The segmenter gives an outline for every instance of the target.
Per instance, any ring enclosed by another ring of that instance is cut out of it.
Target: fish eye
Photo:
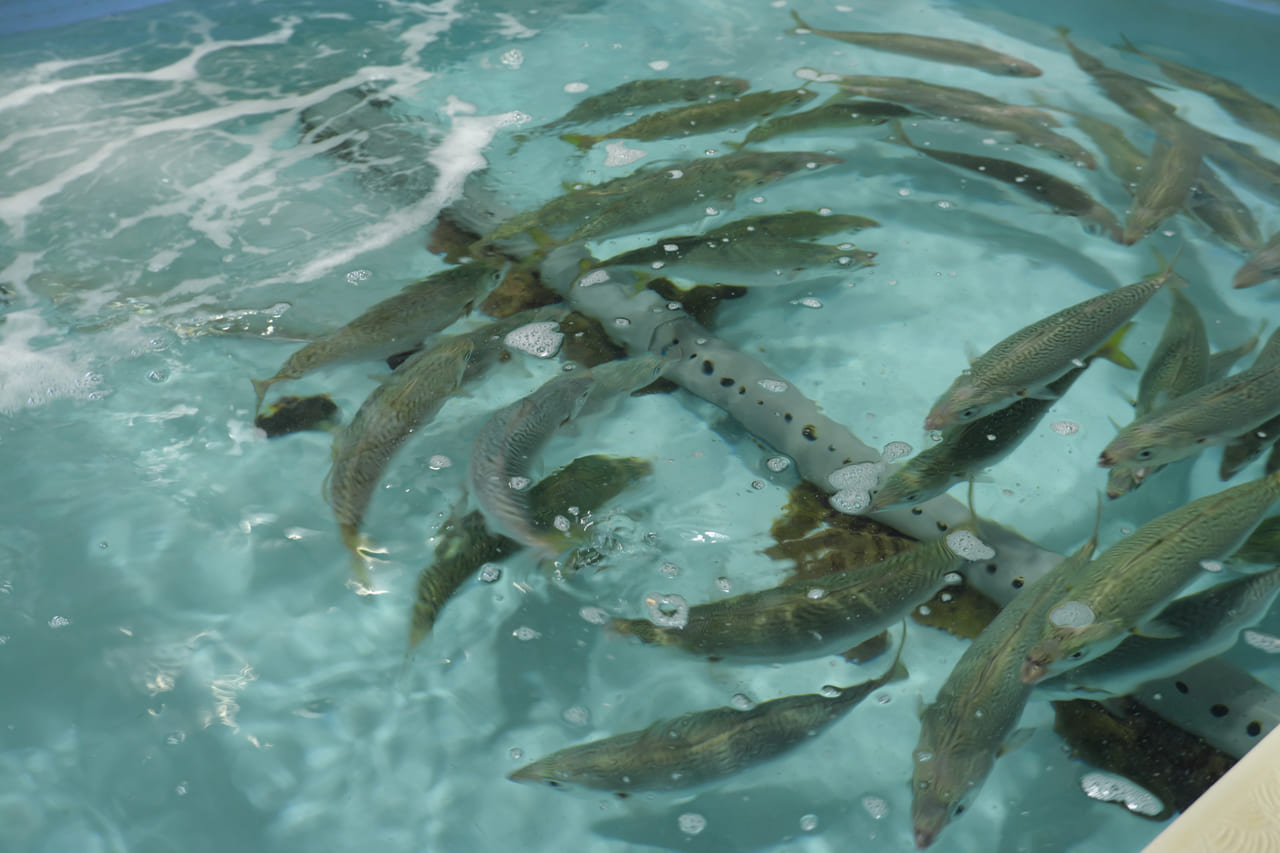
[[[955,807],[954,814],[957,816],[961,814],[965,811],[965,807],[963,804],[959,804]]]
[[[908,503],[914,503],[918,502],[919,498],[919,493],[913,493],[904,497],[904,501]]]
[[[958,417],[962,420],[970,420],[977,416],[978,410],[972,407],[961,411]]]
[[[1085,651],[1082,649],[1077,651],[1070,655],[1070,659],[1075,660],[1079,660],[1085,656]]]
[[[1140,460],[1147,460],[1151,458],[1153,454],[1152,450],[1148,448],[1140,451],[1136,454],[1136,458]]]
[[[559,788],[561,787],[560,783],[556,780],[552,779],[545,780],[547,785],[553,788]]]

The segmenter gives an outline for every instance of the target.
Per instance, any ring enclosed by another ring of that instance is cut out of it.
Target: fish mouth
[[[936,837],[937,832],[920,829],[914,830],[914,840],[916,849],[923,850],[931,846]]]
[[[1046,658],[1027,655],[1020,669],[1020,679],[1024,684],[1033,685],[1044,679],[1048,673],[1048,666],[1049,662]]]
[[[1114,467],[1117,463],[1115,459],[1105,450],[1100,455],[1098,461],[1098,467],[1109,468]]]

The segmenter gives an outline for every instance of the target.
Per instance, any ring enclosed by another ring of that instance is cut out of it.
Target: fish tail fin
[[[902,623],[902,631],[894,658],[890,668],[882,678],[884,684],[910,679],[910,674],[902,660],[902,655],[905,644],[907,629],[905,618]]]
[[[262,380],[250,378],[255,390],[257,400],[256,401],[255,413],[260,411],[265,398],[265,395],[275,380],[270,378]]]
[[[791,15],[798,28],[787,31],[788,34],[804,34],[813,32],[813,28],[801,19],[797,12],[791,9]]]
[[[1091,356],[1105,359],[1126,369],[1138,369],[1132,358],[1122,351],[1121,345],[1125,337],[1134,324],[1131,320],[1117,329]]]
[[[894,118],[891,122],[892,134],[887,141],[910,148],[914,150],[919,150],[918,146],[908,137],[901,121]]]
[[[1056,34],[1065,41],[1068,37],[1072,29],[1064,25],[1059,25],[1054,28]]]
[[[593,135],[568,133],[560,135],[561,139],[575,146],[582,151],[589,150],[600,141],[601,137]]]

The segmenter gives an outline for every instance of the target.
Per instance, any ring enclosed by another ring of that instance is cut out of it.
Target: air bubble
[[[583,275],[576,283],[578,287],[590,287],[610,280],[610,274],[605,270],[594,270]]]
[[[1077,433],[1080,429],[1079,425],[1073,422],[1065,421],[1050,423],[1050,428],[1057,434],[1065,436]]]
[[[350,284],[355,284],[359,282],[364,281],[370,278],[372,274],[368,269],[358,269],[352,271],[347,274],[346,279]]]
[[[803,832],[811,832],[817,829],[818,825],[818,816],[811,814],[806,814],[800,818],[800,827]]]
[[[501,55],[500,60],[502,64],[514,70],[520,68],[524,61],[524,57],[521,51],[512,48]]]
[[[956,555],[970,561],[989,560],[995,556],[995,551],[971,532],[966,530],[955,530],[946,537],[946,544]]]
[[[163,383],[169,378],[169,374],[167,370],[162,368],[158,368],[148,372],[148,379],[153,382],[158,383]]]
[[[729,578],[722,576],[716,579],[715,583],[717,588],[723,593],[729,594],[732,588],[732,583]]]
[[[862,799],[861,804],[864,809],[873,819],[878,820],[882,819],[888,815],[889,811],[888,803],[884,799],[874,796],[867,796]]]
[[[707,823],[706,819],[702,815],[695,813],[687,813],[679,815],[678,824],[680,831],[688,835],[693,836],[702,832],[706,827]]]
[[[513,636],[522,642],[526,642],[540,638],[541,633],[527,626],[522,626],[513,631]]]
[[[883,448],[881,461],[884,463],[891,463],[903,458],[911,454],[913,448],[909,443],[898,441],[887,443]]]
[[[539,358],[552,358],[558,353],[564,338],[563,334],[557,331],[558,324],[554,321],[531,323],[514,330],[506,335],[503,342],[505,346],[525,352]]]
[[[762,490],[765,488],[766,484],[763,480],[754,480],[751,484],[752,489],[757,490]]]
[[[630,325],[631,321],[627,318],[624,317],[614,318],[613,324],[617,327],[625,327]]]
[[[448,456],[437,454],[430,457],[428,464],[428,468],[433,471],[448,468],[452,466],[452,461]]]
[[[55,629],[67,626],[71,624],[71,620],[61,616],[53,616],[48,622],[49,627]]]
[[[1148,791],[1130,780],[1112,774],[1093,772],[1084,775],[1080,781],[1083,792],[1089,797],[1098,801],[1122,803],[1129,811],[1148,816],[1156,816],[1164,809],[1160,800]]]
[[[563,533],[568,533],[571,528],[571,522],[565,515],[556,515],[553,520],[553,525],[555,529]]]
[[[839,491],[846,490],[857,490],[868,491],[876,485],[879,477],[879,467],[877,463],[856,463],[836,470],[828,476],[828,480],[832,487]]]
[[[608,622],[609,616],[607,612],[600,608],[589,606],[585,606],[580,609],[579,613],[580,617],[589,623],[598,625],[602,625]]]
[[[590,714],[588,709],[583,706],[573,706],[563,712],[562,716],[569,724],[580,726],[586,725],[590,719]]]
[[[680,571],[678,566],[671,562],[665,562],[659,567],[659,571],[666,576],[670,578],[676,577]]]
[[[522,759],[524,754],[522,749],[517,747],[513,747],[508,751],[509,757],[513,760],[518,760]]]
[[[868,492],[855,490],[841,490],[832,496],[829,502],[832,508],[843,514],[858,514],[870,505],[870,496]]]
[[[516,491],[522,491],[528,488],[532,482],[530,478],[519,476],[513,476],[508,481],[508,487]]]
[[[818,299],[814,297],[804,297],[795,301],[795,304],[812,309],[820,309],[823,307],[823,303]]]
[[[502,572],[501,567],[493,563],[486,563],[481,568],[479,575],[479,580],[484,583],[494,583],[501,579]]]
[[[646,596],[645,601],[650,621],[657,626],[681,629],[687,625],[689,607],[687,602],[682,596],[675,594],[651,594]]]
[[[824,685],[819,691],[822,696],[826,698],[836,698],[840,696],[842,691],[838,687],[831,685]]]
[[[779,473],[790,467],[791,462],[787,457],[779,456],[775,456],[766,460],[766,467],[770,472]]]
[[[1280,653],[1280,638],[1251,630],[1246,630],[1243,635],[1244,642],[1248,645],[1267,653],[1272,654]]]
[[[943,580],[946,585],[956,585],[963,582],[963,576],[960,574],[955,572],[951,572],[944,575]]]
[[[826,593],[824,589],[818,588],[813,588],[807,591],[807,598],[814,600],[819,600],[825,597]]]
[[[1068,601],[1051,611],[1048,618],[1051,624],[1057,627],[1074,628],[1083,628],[1093,624],[1096,615],[1087,604],[1077,601]]]
[[[755,707],[754,701],[744,693],[736,693],[731,699],[731,704],[734,708],[745,711],[750,710]]]
[[[1221,562],[1212,560],[1202,560],[1200,563],[1201,568],[1209,572],[1216,573],[1223,571],[1223,565]]]

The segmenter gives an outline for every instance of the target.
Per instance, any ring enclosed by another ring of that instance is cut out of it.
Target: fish
[[[1233,288],[1240,289],[1251,287],[1280,277],[1280,232],[1276,232],[1266,243],[1256,250],[1236,272],[1233,278]]]
[[[336,428],[340,418],[338,407],[327,393],[300,398],[296,396],[287,396],[279,399],[268,411],[259,413],[254,420],[255,427],[264,431],[269,438],[277,437],[299,431],[314,430],[330,431]]]
[[[1280,203],[1280,164],[1260,154],[1255,147],[1201,130],[1205,157],[1251,191],[1270,198],[1274,203]]]
[[[257,395],[257,411],[271,386],[281,381],[297,379],[316,369],[333,364],[361,360],[378,360],[411,349],[469,312],[474,304],[498,284],[500,273],[487,265],[477,261],[463,265],[450,267],[406,287],[397,294],[376,304],[342,327],[294,352],[273,376],[264,380],[251,379]]]
[[[752,236],[764,236],[780,239],[809,239],[835,233],[854,232],[878,226],[879,222],[870,218],[852,214],[822,213],[815,211],[793,211],[783,213],[765,214],[737,219],[705,232],[703,237],[713,240],[734,240]]]
[[[1247,89],[1231,81],[1189,66],[1148,53],[1138,48],[1122,34],[1122,44],[1117,48],[1143,57],[1154,62],[1167,77],[1182,86],[1210,96],[1225,111],[1246,127],[1280,141],[1280,109],[1250,93]]]
[[[366,399],[348,427],[334,439],[333,464],[326,481],[326,492],[344,543],[353,558],[354,580],[360,590],[370,590],[371,584],[364,556],[367,546],[362,540],[360,529],[365,512],[386,466],[399,448],[414,431],[431,420],[449,398],[460,389],[475,347],[469,336],[453,336],[410,358]]]
[[[363,518],[384,470],[408,437],[429,423],[463,384],[482,377],[506,352],[501,339],[508,333],[526,324],[560,316],[564,309],[554,306],[521,313],[468,333],[449,337],[409,357],[368,396],[348,426],[334,438],[333,463],[326,481],[325,490],[345,545],[353,557],[354,579],[361,588],[369,589],[369,578],[364,556],[367,546],[360,534]]]
[[[1064,574],[1089,561],[1098,543],[1097,523],[1092,537],[1051,571],[1032,582],[1015,595],[967,648],[937,693],[934,702],[922,709],[920,737],[913,752],[911,821],[915,846],[921,850],[933,845],[941,831],[974,800],[1014,730],[1033,689],[1021,681],[1018,670],[1035,637],[1034,630],[1047,615],[1061,593]]]
[[[1028,397],[971,422],[958,424],[944,431],[940,442],[925,449],[894,470],[874,495],[869,512],[919,504],[945,492],[958,483],[974,478],[1012,453],[1039,423],[1043,416],[1076,381],[1095,357],[1103,357],[1132,368],[1134,363],[1119,349],[1122,340],[1133,324],[1125,324],[1081,366],[1071,370],[1047,387],[1053,398]]]
[[[890,683],[910,677],[899,658],[884,675],[846,688],[825,688],[822,693],[793,695],[763,702],[745,710],[727,706],[660,720],[645,728],[556,751],[508,775],[512,781],[544,785],[561,791],[578,787],[626,795],[639,792],[681,790],[725,778],[782,755],[810,739],[840,719],[865,698]]]
[[[816,29],[804,22],[796,12],[791,11],[798,28],[788,31],[792,34],[813,34],[876,50],[896,53],[942,63],[969,67],[994,75],[1020,77],[1040,77],[1043,71],[1030,62],[974,44],[958,40],[907,33],[837,31]]]
[[[545,383],[531,394],[501,409],[486,420],[474,439],[468,477],[471,492],[493,531],[506,536],[544,556],[557,554],[564,534],[536,529],[531,513],[528,474],[539,451],[551,438],[557,428],[576,417],[591,396],[604,397],[634,390],[650,382],[659,375],[666,363],[657,357],[648,355],[561,374]]]
[[[1135,417],[1141,417],[1164,404],[1204,385],[1208,379],[1210,355],[1207,331],[1203,320],[1194,304],[1179,287],[1171,290],[1174,300],[1169,319],[1141,377],[1135,406]],[[1160,468],[1151,468],[1138,477],[1135,470],[1146,465],[1116,465],[1109,470],[1106,491],[1108,498],[1116,499],[1136,488]]]
[[[1001,341],[973,362],[933,406],[925,422],[925,430],[940,429],[979,418],[1025,397],[1053,397],[1047,386],[1075,367],[1082,358],[1097,349],[1141,308],[1171,278],[1173,261],[1162,273],[1071,306],[1026,327]]]
[[[1104,155],[1109,170],[1119,179],[1130,193],[1137,186],[1147,162],[1147,156],[1133,144],[1119,127],[1096,116],[1059,107],[1048,107],[1072,116],[1076,125]]]
[[[1200,175],[1201,155],[1200,138],[1196,133],[1187,131],[1181,122],[1171,120],[1164,123],[1167,138],[1157,139],[1134,193],[1134,200],[1125,224],[1122,241],[1126,245],[1132,245],[1148,234],[1167,218],[1186,206],[1193,186]]]
[[[1091,153],[1072,139],[1050,130],[1061,125],[1050,113],[1042,109],[1009,104],[971,90],[934,84],[911,78],[848,75],[833,75],[842,89],[856,95],[899,103],[938,117],[964,121],[987,129],[1011,133],[1019,143],[1044,149],[1063,159],[1089,169],[1096,169],[1096,160]]]
[[[484,564],[505,559],[522,549],[520,543],[489,531],[481,511],[456,512],[441,526],[432,561],[419,575],[411,618],[407,649],[410,653],[433,629],[443,608],[467,579],[474,577]],[[537,483],[530,489],[529,496],[533,525],[539,529],[551,529],[555,516],[575,506],[576,517],[580,522],[652,470],[651,463],[643,459],[590,455],[580,457]]]
[[[1280,514],[1263,519],[1245,541],[1230,557],[1230,562],[1238,566],[1240,563],[1253,564],[1264,564],[1280,562]]]
[[[1215,352],[1210,357],[1208,375],[1208,381],[1215,381],[1225,376],[1239,360],[1253,351],[1260,341],[1261,331],[1265,326],[1265,321],[1259,325],[1259,332],[1255,333],[1251,338],[1236,347]]]
[[[679,627],[658,625],[648,619],[613,618],[608,625],[612,631],[652,643],[718,659],[779,661],[785,659],[803,659],[837,653],[878,634],[903,618],[949,583],[946,577],[967,562],[958,552],[973,531],[958,527],[945,537],[914,547],[864,568],[781,584],[774,588],[730,597],[688,608],[687,622]]]
[[[1157,130],[1174,115],[1175,108],[1152,93],[1151,88],[1163,89],[1168,88],[1147,80],[1108,67],[1097,58],[1083,51],[1069,39],[1069,28],[1061,26],[1055,29],[1079,68],[1090,76],[1107,97],[1128,113],[1143,121]]]
[[[900,123],[894,122],[894,134],[890,140],[944,163],[966,169],[1005,183],[1037,201],[1048,205],[1054,212],[1080,218],[1089,233],[1106,236],[1118,242],[1120,238],[1120,226],[1113,213],[1079,186],[1050,173],[1008,160],[920,146],[911,141]]]
[[[885,101],[854,99],[837,97],[821,105],[807,110],[776,116],[758,124],[749,131],[742,144],[752,144],[779,136],[821,130],[841,130],[858,127],[877,126],[895,118],[908,118],[918,114],[903,106]]]
[[[1280,592],[1280,565],[1270,569],[1221,582],[1203,591],[1176,599],[1166,606],[1152,621],[1170,636],[1154,637],[1131,634],[1110,652],[1039,684],[1040,691],[1075,693],[1076,698],[1102,693],[1118,696],[1134,692],[1141,684],[1156,678],[1175,675],[1202,661],[1226,652],[1235,644],[1240,631],[1255,624],[1266,615]]]
[[[1146,524],[1104,552],[1098,559],[1066,576],[1062,595],[1037,629],[1037,639],[1027,653],[1019,674],[1024,683],[1033,684],[1104,654],[1120,644],[1128,632],[1160,637],[1169,633],[1165,627],[1149,620],[1203,570],[1206,562],[1221,560],[1239,547],[1280,495],[1280,474],[1274,474],[1193,501]]]
[[[1135,420],[1123,428],[1099,455],[1098,465],[1105,468],[1126,464],[1135,468],[1135,474],[1141,480],[1146,470],[1195,455],[1210,445],[1224,444],[1280,414],[1280,333],[1273,334],[1253,365],[1247,369],[1202,386]]]
[[[560,138],[583,150],[589,149],[600,142],[611,139],[628,139],[646,141],[685,137],[709,132],[745,123],[753,123],[778,111],[805,103],[818,95],[817,91],[801,88],[792,90],[754,92],[662,111],[642,117],[622,127],[603,134],[564,134]]]
[[[661,270],[667,275],[683,273],[687,277],[703,279],[724,273],[732,273],[739,284],[770,284],[791,280],[797,272],[833,265],[842,271],[850,271],[871,265],[876,253],[858,249],[755,234],[741,239],[714,238],[709,235],[686,235],[661,239],[649,246],[618,254],[595,264],[599,268],[639,267],[649,270]]]
[[[692,79],[672,78],[643,79],[625,82],[603,93],[585,98],[563,116],[538,128],[543,133],[565,125],[586,123],[622,113],[630,109],[651,106],[678,101],[699,101],[707,98],[741,94],[750,88],[750,82],[741,78],[714,75],[708,77]]]
[[[1254,252],[1263,245],[1263,239],[1257,222],[1248,208],[1219,176],[1208,163],[1201,162],[1198,178],[1193,184],[1186,205],[1187,212],[1209,228],[1224,242],[1245,252]]]
[[[1219,469],[1220,480],[1229,480],[1251,463],[1272,449],[1280,437],[1280,416],[1277,416],[1227,443],[1224,447]]]

